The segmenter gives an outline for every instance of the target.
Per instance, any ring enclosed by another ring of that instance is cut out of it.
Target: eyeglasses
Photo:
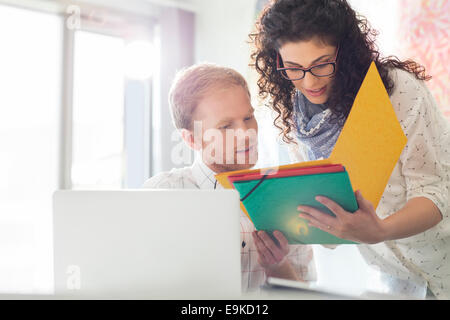
[[[281,72],[281,75],[286,79],[292,81],[300,80],[304,78],[307,72],[309,72],[313,75],[317,77],[326,77],[334,74],[336,70],[336,62],[339,50],[338,46],[334,60],[330,62],[322,63],[315,65],[307,69],[302,68],[298,67],[280,68],[280,56],[277,52],[277,71]]]

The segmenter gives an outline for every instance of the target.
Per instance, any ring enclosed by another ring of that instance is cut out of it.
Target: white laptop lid
[[[102,298],[198,299],[223,299],[239,297],[241,285],[240,260],[239,195],[235,190],[122,190],[118,191],[57,191],[54,195],[54,260],[55,294],[79,294]]]

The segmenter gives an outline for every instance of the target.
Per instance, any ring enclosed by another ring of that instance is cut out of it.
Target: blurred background
[[[256,17],[268,0],[0,0],[0,292],[31,293],[48,293],[52,291],[52,193],[58,189],[104,189],[139,188],[147,178],[159,172],[191,164],[178,162],[171,152],[180,141],[172,125],[167,103],[168,89],[177,70],[198,62],[208,61],[234,68],[246,77],[251,87],[260,128],[260,166],[290,162],[287,152],[272,124],[272,115],[256,97],[255,81],[257,77],[249,67],[250,46],[247,41]],[[378,44],[384,56],[394,54],[402,58],[411,58],[424,65],[434,78],[428,84],[444,114],[450,119],[448,88],[450,71],[448,32],[449,26],[450,0],[349,0],[356,10],[367,17],[374,28],[380,32]],[[333,250],[316,248],[319,281],[327,284],[352,288],[366,287],[384,290],[377,272],[367,267],[353,245]]]

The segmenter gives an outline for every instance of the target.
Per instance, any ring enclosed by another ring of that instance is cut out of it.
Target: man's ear
[[[181,136],[185,143],[192,149],[197,151],[200,150],[202,146],[200,145],[194,135],[193,131],[186,129],[181,129]]]

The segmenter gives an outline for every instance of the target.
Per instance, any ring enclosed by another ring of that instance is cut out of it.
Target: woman
[[[371,62],[375,62],[408,142],[397,163],[376,211],[360,192],[355,193],[360,209],[352,215],[344,211],[340,206],[328,199],[316,199],[335,213],[336,218],[309,207],[299,207],[299,216],[308,220],[310,225],[324,230],[339,237],[356,241],[364,244],[359,246],[360,252],[369,264],[376,265],[385,273],[404,281],[398,291],[407,294],[414,294],[417,284],[426,284],[437,298],[450,299],[450,227],[449,216],[450,128],[424,83],[431,78],[425,74],[425,69],[413,61],[400,61],[394,57],[382,58],[374,43],[376,34],[363,17],[358,16],[345,0],[277,0],[267,6],[256,23],[256,32],[250,35],[255,48],[252,57],[259,76],[258,85],[260,98],[270,98],[270,105],[278,114],[274,124],[281,130],[284,140],[291,144],[298,161],[328,158],[340,133]]]

